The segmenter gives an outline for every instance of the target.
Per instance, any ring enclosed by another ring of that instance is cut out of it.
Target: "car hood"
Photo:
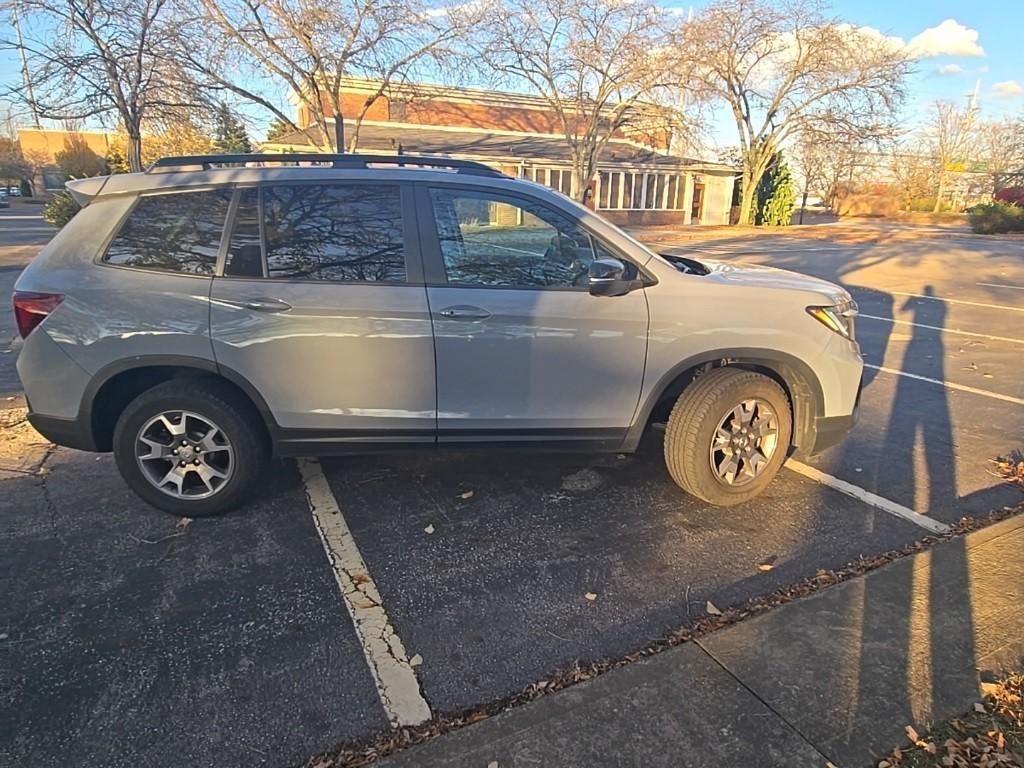
[[[676,256],[662,256],[683,273],[702,275],[704,279],[723,285],[735,285],[739,287],[745,287],[800,291],[818,294],[831,304],[839,304],[851,299],[850,295],[844,288],[822,279],[769,266],[704,259],[681,258]]]

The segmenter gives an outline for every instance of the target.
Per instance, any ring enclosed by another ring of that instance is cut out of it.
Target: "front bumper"
[[[859,421],[860,401],[863,388],[863,376],[859,382],[853,410],[849,415],[826,417],[820,416],[815,418],[813,426],[814,437],[810,450],[805,453],[808,455],[814,455],[822,452],[840,443]]]

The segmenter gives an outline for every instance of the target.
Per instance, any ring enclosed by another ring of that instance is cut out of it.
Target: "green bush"
[[[983,234],[993,234],[1013,232],[1024,232],[1024,208],[997,201],[990,203],[985,203],[974,206],[967,211],[972,231]]]
[[[74,200],[68,192],[62,190],[54,194],[52,198],[43,209],[42,214],[45,220],[59,229],[66,225],[81,208]]]

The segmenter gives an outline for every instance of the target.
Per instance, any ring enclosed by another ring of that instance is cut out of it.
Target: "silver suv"
[[[863,362],[853,335],[856,306],[847,292],[830,283],[774,269],[735,266],[654,253],[590,210],[542,186],[470,162],[415,156],[244,155],[165,158],[146,172],[71,181],[67,187],[83,208],[29,265],[17,282],[13,303],[24,345],[17,363],[35,429],[57,444],[93,451],[113,451],[124,479],[146,502],[177,515],[211,515],[238,504],[252,488],[269,456],[324,455],[402,447],[508,444],[534,449],[633,452],[651,423],[667,421],[663,450],[669,473],[682,489],[714,505],[740,504],[761,492],[791,453],[811,454],[837,442],[855,422]]]

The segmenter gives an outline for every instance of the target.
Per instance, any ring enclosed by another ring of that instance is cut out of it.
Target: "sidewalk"
[[[1017,667],[1024,658],[1024,516],[1019,516],[926,551],[733,626],[439,738],[381,761],[382,767],[457,766],[512,768],[522,766],[673,766],[788,766],[864,767],[906,740],[904,726],[913,725],[923,733],[929,723],[961,714],[981,699],[979,684]]]

